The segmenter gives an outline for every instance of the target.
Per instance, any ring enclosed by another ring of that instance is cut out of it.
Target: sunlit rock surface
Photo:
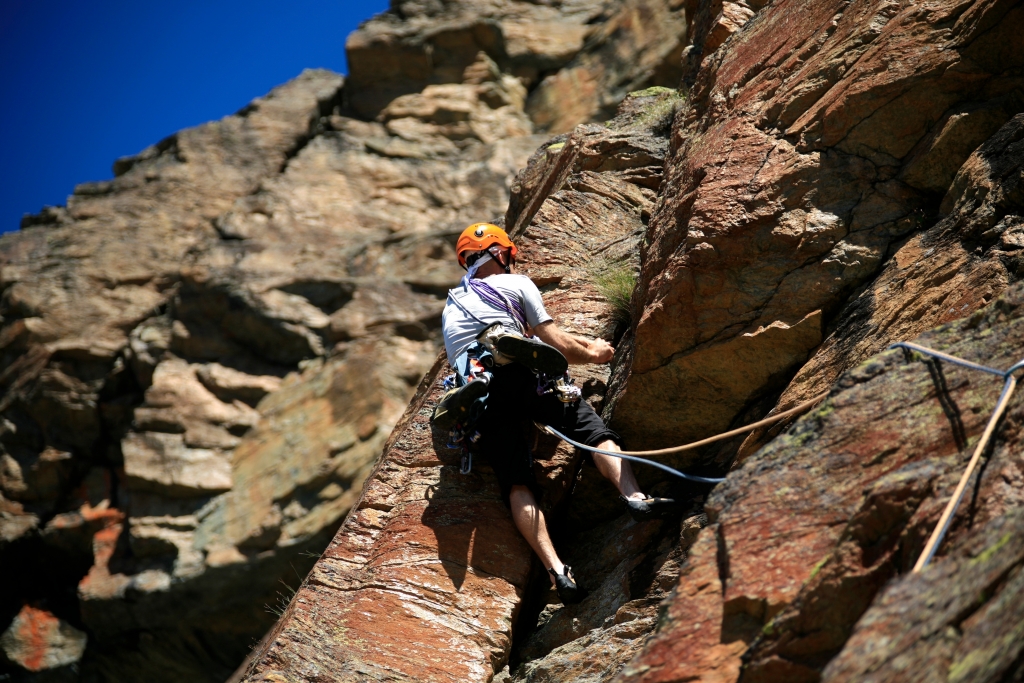
[[[439,348],[439,316],[445,292],[462,274],[451,256],[454,237],[465,225],[504,214],[515,174],[544,141],[537,112],[572,112],[565,125],[608,118],[630,88],[676,80],[669,73],[686,32],[686,9],[661,0],[636,4],[570,3],[553,5],[447,3],[443,12],[429,3],[405,3],[355,33],[350,44],[351,75],[311,70],[220,121],[179,132],[137,155],[115,162],[113,180],[80,185],[65,207],[49,207],[0,240],[2,303],[0,402],[0,577],[13,589],[0,597],[0,626],[6,627],[26,604],[39,605],[88,635],[88,647],[64,674],[91,680],[225,680],[270,627],[352,506],[385,441]],[[619,60],[586,62],[599,88],[618,78],[615,91],[581,99],[569,91],[542,108],[529,104],[543,79],[601,49]],[[406,44],[426,46],[436,69],[428,78],[386,72],[394,46],[372,53],[390,30]],[[498,43],[467,39],[501,23]],[[0,675],[25,673],[20,663],[4,660]],[[611,249],[610,259],[626,259],[633,241]],[[638,231],[643,225],[635,215],[617,228]],[[652,188],[628,207],[654,201]]]
[[[1000,379],[884,350],[908,337],[1000,368],[1021,359],[1021,195],[1022,9],[1013,2],[618,1],[484,2],[402,1],[349,37],[350,77],[310,71],[228,118],[183,132],[117,165],[115,181],[82,185],[68,204],[25,219],[23,232],[2,238],[0,579],[18,589],[0,597],[1,675],[28,676],[20,621],[85,635],[52,672],[69,680],[452,681],[591,683],[610,681],[1012,681],[1021,679],[1021,510],[1020,395],[1016,397],[935,561],[920,576],[909,573],[995,403]],[[536,465],[557,546],[590,593],[580,605],[561,607],[503,505],[484,457],[469,476],[427,421],[445,373],[436,328],[444,291],[459,277],[450,244],[466,223],[501,217],[522,248],[520,267],[540,286],[549,309],[569,331],[618,343],[612,366],[575,369],[585,395],[637,449],[675,445],[749,422],[827,391],[828,399],[802,418],[664,461],[690,471],[728,477],[718,488],[686,485],[638,465],[643,490],[681,500],[672,518],[638,524],[626,517],[614,491],[577,452],[536,435]]]
[[[784,410],[827,389],[841,372],[895,342],[915,336],[932,327],[963,316],[978,309],[1024,275],[1024,178],[1020,172],[1024,163],[1024,115],[1017,114],[972,154],[957,174],[941,204],[939,222],[914,235],[898,249],[875,280],[840,311],[836,328],[797,374],[779,400],[777,408]],[[744,442],[741,456],[754,452],[772,432],[756,432]]]
[[[345,97],[356,112],[367,117],[377,116],[395,97],[418,91],[432,84],[457,82],[479,52],[485,52],[502,71],[518,78],[530,92],[527,111],[537,128],[554,133],[566,132],[579,123],[612,118],[618,104],[628,92],[652,86],[678,87],[680,75],[680,55],[686,43],[695,3],[684,0],[570,0],[551,2],[525,2],[518,0],[403,0],[392,3],[392,9],[363,25],[347,39],[346,48],[353,73]]]
[[[967,158],[1021,108],[1023,51],[1015,50],[1024,21],[1023,9],[1012,2],[935,2],[912,6],[887,3],[806,2],[795,0],[768,4],[708,57],[697,74],[688,105],[676,119],[665,185],[644,246],[631,358],[616,386],[613,424],[630,443],[658,448],[724,431],[748,414],[764,411],[825,338],[848,298],[873,280],[902,241],[935,221],[943,195]]]

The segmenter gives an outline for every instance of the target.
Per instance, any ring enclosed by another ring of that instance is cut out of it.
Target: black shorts
[[[527,423],[538,422],[553,427],[575,441],[594,446],[608,439],[619,441],[619,436],[607,426],[588,403],[582,399],[573,403],[563,403],[553,394],[537,395],[537,379],[533,372],[521,364],[514,362],[494,369],[485,409],[476,426],[481,436],[474,450],[485,458],[495,471],[503,497],[507,506],[511,489],[515,485],[525,485],[539,497],[526,428]]]

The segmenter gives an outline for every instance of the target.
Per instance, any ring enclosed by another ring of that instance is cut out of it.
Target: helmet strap
[[[467,273],[465,277],[466,279],[473,278],[480,267],[493,259],[488,253],[483,253],[470,264],[466,267]]]
[[[493,245],[487,250],[498,264],[503,267],[505,273],[510,274],[511,270],[512,260],[510,254],[510,250],[505,250],[497,245]]]
[[[475,266],[479,267],[492,258],[486,250],[482,251],[471,252],[465,259],[465,264],[461,266],[467,271]]]

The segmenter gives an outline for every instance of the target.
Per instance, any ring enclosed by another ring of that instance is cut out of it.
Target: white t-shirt
[[[505,307],[498,308],[485,301],[472,289],[461,285],[449,290],[447,302],[442,315],[442,327],[446,351],[450,365],[456,360],[486,327],[499,321],[511,329],[518,329],[518,323]],[[532,328],[553,319],[546,311],[539,290],[527,276],[515,274],[495,274],[485,278],[486,284],[503,294],[512,302],[518,301],[525,312],[527,324]]]

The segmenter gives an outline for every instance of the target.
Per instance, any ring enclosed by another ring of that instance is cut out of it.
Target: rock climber
[[[460,284],[449,292],[441,321],[448,360],[455,372],[447,381],[450,387],[436,407],[431,420],[437,428],[450,430],[450,443],[461,443],[465,449],[463,470],[474,452],[483,455],[495,471],[503,496],[518,529],[542,561],[563,604],[578,602],[585,596],[568,566],[562,563],[552,544],[544,515],[537,504],[539,494],[524,424],[531,421],[546,424],[589,446],[618,452],[617,437],[582,397],[567,375],[568,364],[607,363],[613,358],[614,348],[602,338],[589,341],[562,331],[546,311],[539,290],[528,277],[514,273],[517,249],[504,230],[494,224],[478,223],[467,227],[456,241],[457,260],[467,272]],[[658,518],[671,510],[674,500],[648,497],[641,492],[628,461],[594,452],[593,461],[600,473],[615,485],[630,514],[636,519]]]

